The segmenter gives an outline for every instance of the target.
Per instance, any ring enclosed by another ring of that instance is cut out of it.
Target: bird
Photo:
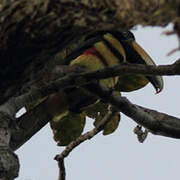
[[[137,43],[132,32],[128,31],[110,30],[103,30],[89,33],[83,36],[81,45],[74,51],[65,57],[65,64],[71,66],[78,66],[89,72],[102,69],[116,65],[125,64],[138,64],[151,65],[155,66],[154,62],[144,49]],[[78,137],[82,133],[85,123],[86,116],[98,119],[99,113],[102,114],[107,111],[107,107],[104,102],[98,99],[94,96],[84,91],[82,87],[74,87],[72,88],[67,88],[62,91],[60,91],[49,96],[44,102],[46,110],[52,117],[50,124],[53,131],[55,141],[57,141],[59,146],[64,146],[66,145]],[[130,92],[142,88],[150,82],[158,94],[163,88],[163,80],[161,76],[151,76],[139,75],[133,74],[135,75],[123,75],[100,80],[99,81],[100,85],[104,86],[117,92],[117,93],[126,92]],[[110,134],[117,128],[120,120],[120,114],[118,113],[112,120],[108,130],[103,134]],[[115,126],[111,126],[113,122]],[[88,84],[84,86],[88,86]]]
[[[87,39],[102,39],[101,43],[102,43],[106,46],[107,50],[107,51],[100,48],[98,50],[100,54],[103,54],[103,56],[107,57],[107,52],[110,51],[118,60],[118,64],[124,63],[129,64],[138,64],[151,65],[156,66],[153,60],[152,59],[144,49],[136,42],[134,34],[130,31],[120,31],[111,30],[107,31],[98,31],[87,36]],[[116,89],[122,92],[128,92],[140,89],[146,85],[150,82],[153,86],[155,88],[156,92],[157,93],[161,92],[163,88],[163,80],[161,76],[154,76],[134,75],[122,75],[118,77],[118,82],[116,86]],[[108,57],[109,58],[103,58],[105,59],[109,62],[114,60],[112,59]]]

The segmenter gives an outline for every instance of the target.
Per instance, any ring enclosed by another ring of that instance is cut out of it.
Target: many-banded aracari
[[[94,46],[84,51],[84,52],[80,57],[84,55],[86,55],[85,51],[91,51],[91,49],[95,49],[96,50],[96,54],[90,53],[88,54],[94,55],[98,57],[99,61],[106,61],[106,64],[103,66],[112,66],[110,65],[125,63],[136,64],[155,65],[155,64],[151,58],[145,51],[135,40],[134,34],[129,31],[119,32],[121,31],[98,31],[98,32],[91,34],[86,37],[87,40],[94,40]],[[116,86],[116,90],[118,90],[122,92],[126,92],[133,91],[139,89],[143,87],[149,82],[151,83],[156,90],[157,93],[161,91],[163,88],[163,81],[161,76],[152,76],[154,77],[139,75],[122,76],[118,77],[118,83]],[[108,54],[112,54],[112,56],[110,55]],[[72,63],[74,64],[74,60]]]
[[[134,35],[129,31],[122,32],[118,31],[97,31],[99,32],[92,33],[85,36],[83,45],[76,50],[75,52],[70,54],[66,59],[67,64],[71,66],[78,66],[82,67],[87,71],[91,71],[105,68],[111,66],[123,63],[155,65],[153,61],[150,57],[135,41]],[[52,116],[51,127],[53,129],[55,141],[59,141],[60,145],[65,145],[80,135],[83,129],[85,122],[85,118],[88,113],[86,113],[85,109],[88,109],[88,106],[92,106],[97,103],[97,99],[91,95],[86,94],[82,89],[78,88],[69,88],[58,93],[51,95],[45,102],[46,108]],[[156,92],[160,92],[163,88],[163,81],[161,76],[155,76],[133,75],[123,76],[122,76],[100,80],[100,84],[107,87],[115,89],[117,91],[131,91],[139,89],[145,86],[149,82],[153,85],[156,90]],[[119,117],[119,115],[115,117],[116,121]],[[63,133],[66,138],[63,139]],[[67,129],[69,130],[67,133]]]

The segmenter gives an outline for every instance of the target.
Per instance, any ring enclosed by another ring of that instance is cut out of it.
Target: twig
[[[176,52],[180,50],[180,28],[179,19],[176,19],[176,22],[175,20],[173,30],[167,31],[165,31],[161,34],[169,35],[167,36],[176,34],[178,38],[178,43],[179,43],[178,47],[173,49],[169,52],[168,52],[167,56],[169,56]]]
[[[65,180],[65,171],[64,162],[64,158],[66,158],[72,150],[80,144],[87,140],[92,138],[97,134],[104,129],[105,125],[115,116],[118,111],[114,108],[111,106],[109,106],[109,110],[107,114],[97,126],[92,130],[84,134],[79,137],[74,141],[72,142],[67,146],[66,147],[64,151],[63,151],[58,155],[54,158],[57,162],[58,160],[59,170],[59,180]]]
[[[66,172],[64,163],[64,159],[62,159],[58,161],[59,172],[59,176],[58,180],[65,180]]]
[[[59,161],[59,160],[63,159],[68,156],[69,153],[77,146],[83,142],[94,137],[96,134],[103,130],[103,129],[106,124],[110,120],[116,115],[117,112],[118,111],[113,109],[113,110],[108,111],[108,113],[102,120],[98,125],[97,127],[96,127],[92,130],[88,132],[87,132],[79,137],[74,141],[69,144],[61,154],[56,156],[55,159],[55,160]]]

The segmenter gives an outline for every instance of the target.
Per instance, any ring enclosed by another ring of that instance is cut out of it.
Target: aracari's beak
[[[145,52],[145,51],[137,42],[133,41],[132,44],[133,47],[141,57],[144,62],[144,64],[151,65],[157,66],[156,65],[149,55]],[[163,80],[161,76],[146,76],[146,77],[153,86],[155,88],[156,92],[156,93],[160,93],[162,90],[164,85]]]

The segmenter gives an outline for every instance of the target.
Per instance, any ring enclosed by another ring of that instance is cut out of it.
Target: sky
[[[66,172],[66,180],[85,180],[99,180],[97,179],[108,180],[126,179],[143,180],[161,179],[165,180],[174,179],[179,179],[180,173],[179,169],[180,159],[180,140],[149,134],[146,140],[143,144],[139,143],[136,136],[133,132],[133,130],[136,125],[134,121],[122,114],[118,129],[112,135],[104,136],[101,133],[92,139],[85,142],[75,149],[71,153],[65,160]],[[19,176],[16,180],[56,180],[58,176],[58,167],[56,161],[53,159],[55,155],[60,153],[65,148],[56,146],[56,144],[53,140],[53,136],[48,124],[42,130],[32,137],[29,141],[16,151],[19,157],[21,166]],[[180,95],[179,91],[180,77],[176,76],[169,77],[165,76],[164,79],[164,90],[159,94],[155,94],[155,91],[151,85],[148,85],[143,89],[129,93],[123,93],[131,102],[175,116],[180,118],[179,103]],[[177,52],[170,56],[166,54],[173,49],[178,47],[178,41],[176,35],[168,36],[162,35],[163,31],[172,29],[172,25],[170,25],[165,28],[149,27],[143,28],[139,26],[133,30],[137,42],[145,49],[155,62],[157,64],[170,64],[177,60],[180,56],[180,52]],[[87,124],[85,131],[92,129],[93,119],[87,119]]]

